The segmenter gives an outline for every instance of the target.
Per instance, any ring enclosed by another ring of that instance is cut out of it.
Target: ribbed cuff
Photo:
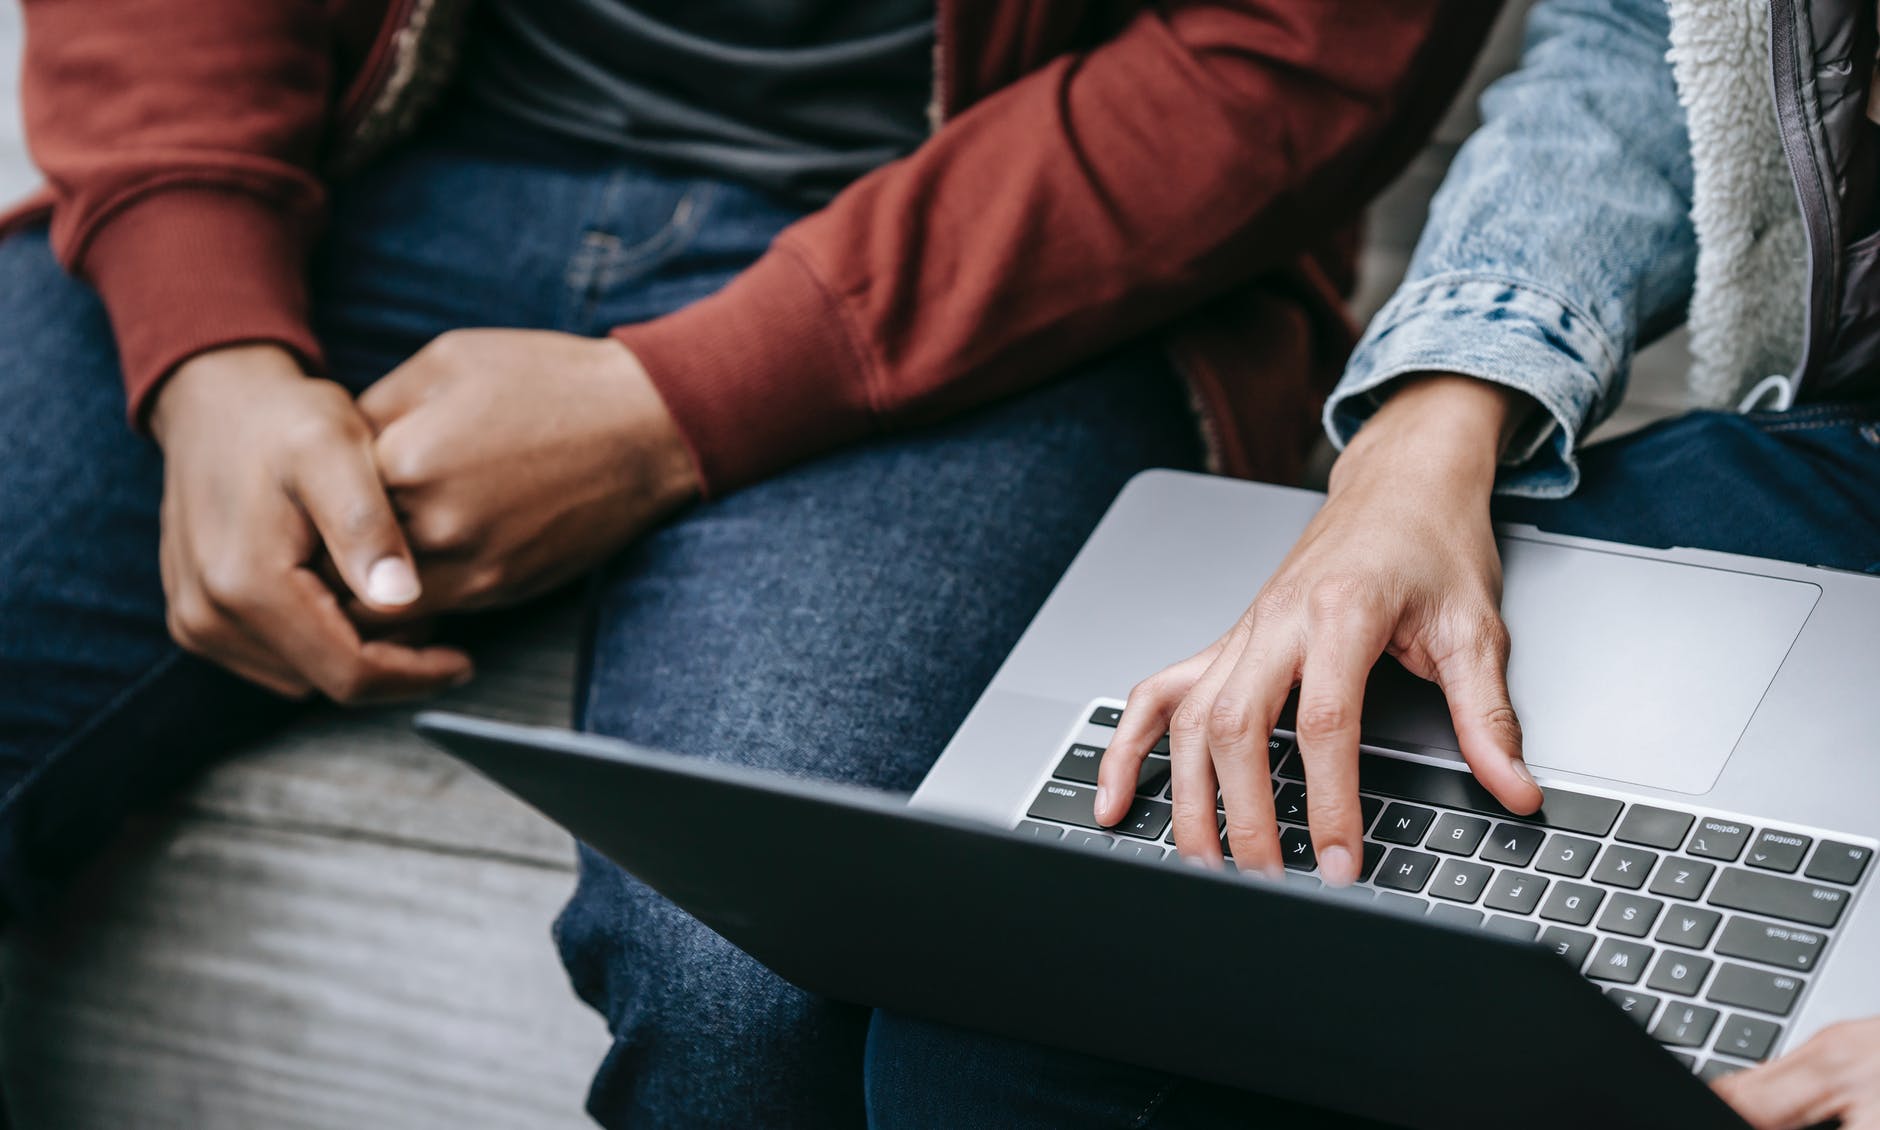
[[[1322,420],[1333,444],[1341,450],[1388,397],[1392,380],[1418,373],[1455,373],[1525,392],[1545,410],[1529,418],[1509,444],[1497,482],[1497,493],[1531,497],[1564,497],[1579,485],[1579,470],[1575,454],[1579,439],[1607,413],[1606,390],[1618,375],[1619,353],[1596,323],[1558,297],[1519,281],[1492,276],[1436,276],[1400,291],[1371,322],[1325,406]]]
[[[151,399],[162,381],[183,361],[208,349],[264,341],[289,349],[311,373],[323,367],[321,352],[309,325],[305,236],[264,200],[235,191],[195,187],[156,190],[122,207],[93,232],[77,257],[77,272],[96,286],[108,310],[119,350],[132,426],[141,428]]]
[[[635,353],[671,412],[697,464],[706,496],[720,495],[757,480],[797,460],[867,434],[873,423],[867,363],[847,331],[842,306],[794,251],[781,242],[716,294],[653,321],[616,328],[612,335]]]

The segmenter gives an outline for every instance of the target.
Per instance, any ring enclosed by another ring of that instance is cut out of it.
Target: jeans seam
[[[1164,1085],[1156,1091],[1130,1124],[1132,1130],[1142,1130],[1165,1103],[1178,1084],[1172,1082]]]
[[[9,810],[24,792],[39,781],[80,743],[125,705],[130,699],[139,694],[183,657],[182,651],[172,651],[156,661],[143,673],[100,708],[92,713],[82,724],[51,749],[32,770],[23,776],[0,800],[0,814]]]

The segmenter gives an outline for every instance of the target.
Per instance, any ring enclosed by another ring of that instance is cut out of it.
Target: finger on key
[[[1237,869],[1279,877],[1284,872],[1274,805],[1268,739],[1296,679],[1299,663],[1297,637],[1288,632],[1279,640],[1270,640],[1257,631],[1216,696],[1211,717],[1210,746],[1225,809],[1227,833]]]
[[[1184,860],[1218,867],[1223,863],[1216,806],[1218,782],[1208,743],[1208,721],[1214,699],[1245,646],[1246,634],[1238,632],[1232,635],[1177,707],[1170,721],[1172,822],[1177,848]]]
[[[1464,645],[1450,649],[1435,664],[1436,681],[1446,695],[1462,755],[1481,784],[1513,813],[1530,814],[1539,810],[1544,799],[1523,758],[1521,728],[1507,689],[1506,670],[1510,646],[1508,633],[1498,614],[1491,610],[1477,616]]]
[[[1139,768],[1148,751],[1169,729],[1170,719],[1179,703],[1209,666],[1220,645],[1216,645],[1144,679],[1131,690],[1113,736],[1099,764],[1098,788],[1094,812],[1099,823],[1109,827],[1126,815],[1134,795]]]
[[[1359,748],[1363,702],[1368,675],[1389,642],[1393,618],[1386,615],[1376,599],[1341,593],[1335,600],[1318,601],[1309,620],[1307,647],[1301,675],[1296,731],[1307,783],[1309,826],[1322,880],[1334,886],[1348,885],[1358,879],[1363,833],[1358,787]]]

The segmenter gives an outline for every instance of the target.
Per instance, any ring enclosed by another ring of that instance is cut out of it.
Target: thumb
[[[1492,612],[1480,619],[1459,645],[1446,649],[1435,666],[1435,680],[1445,694],[1463,757],[1481,784],[1513,813],[1531,814],[1539,809],[1544,797],[1523,760],[1521,728],[1508,692],[1506,671],[1511,642],[1500,618]]]
[[[356,445],[304,460],[294,473],[293,493],[312,523],[345,586],[364,604],[379,611],[396,611],[416,602],[422,590],[412,555],[377,470],[369,440],[363,437]]]

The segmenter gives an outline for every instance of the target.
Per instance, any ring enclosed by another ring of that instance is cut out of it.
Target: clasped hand
[[[441,613],[511,604],[546,591],[593,566],[698,492],[694,466],[674,423],[636,358],[619,343],[546,331],[460,330],[439,337],[356,399],[334,382],[306,377],[289,354],[267,345],[230,347],[197,356],[173,373],[151,411],[151,430],[166,454],[160,554],[170,633],[184,647],[284,696],[320,694],[348,703],[416,697],[471,678],[471,662],[460,649],[426,644],[430,624]]]

